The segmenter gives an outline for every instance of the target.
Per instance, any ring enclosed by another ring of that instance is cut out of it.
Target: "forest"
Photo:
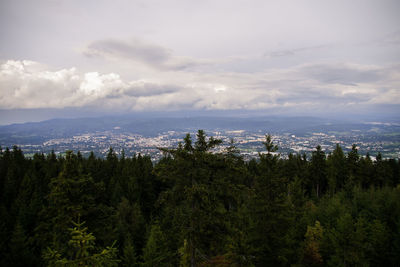
[[[0,150],[0,266],[7,266],[270,266],[398,266],[400,259],[400,167],[399,159],[385,159],[379,154],[372,160],[369,155],[360,156],[355,145],[349,153],[344,153],[339,145],[327,154],[318,145],[309,157],[299,154],[290,154],[288,158],[282,158],[270,135],[266,136],[264,144],[266,153],[260,153],[258,159],[244,161],[233,141],[223,153],[217,153],[215,148],[223,142],[207,135],[200,129],[194,138],[188,134],[176,148],[159,148],[165,156],[155,164],[148,156],[137,155],[132,157],[116,154],[111,147],[106,158],[99,158],[92,153],[86,159],[78,152],[67,151],[65,156],[38,153],[28,159],[17,146]]]

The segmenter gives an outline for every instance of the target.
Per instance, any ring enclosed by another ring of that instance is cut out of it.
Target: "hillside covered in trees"
[[[344,154],[340,146],[327,155],[317,146],[310,159],[303,155],[292,154],[286,159],[280,158],[278,148],[267,135],[264,143],[267,153],[259,155],[259,159],[244,162],[233,142],[224,153],[214,153],[214,148],[221,144],[221,140],[209,138],[200,129],[194,141],[189,134],[175,149],[162,149],[165,155],[163,159],[154,165],[147,156],[118,157],[111,148],[105,160],[92,154],[87,159],[70,151],[63,158],[53,154],[37,154],[27,159],[19,148],[1,150],[0,158],[0,266],[7,266],[397,266],[400,261],[400,167],[399,160],[364,157],[359,156],[355,145],[349,153]]]

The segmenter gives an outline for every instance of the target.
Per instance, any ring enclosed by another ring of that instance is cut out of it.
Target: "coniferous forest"
[[[308,159],[305,155],[294,154],[285,159],[279,156],[279,149],[268,134],[264,143],[267,153],[260,154],[258,159],[245,162],[233,142],[224,153],[216,153],[214,149],[222,140],[207,137],[201,129],[194,139],[188,134],[177,148],[161,149],[166,156],[154,165],[149,157],[138,155],[133,157],[117,156],[111,148],[105,160],[92,154],[87,158],[69,151],[63,156],[37,154],[27,159],[18,147],[0,150],[0,266],[7,266],[398,266],[400,259],[400,165],[397,159],[384,159],[379,155],[373,160],[368,156],[359,155],[355,146],[346,155],[339,145],[327,155],[319,145]]]

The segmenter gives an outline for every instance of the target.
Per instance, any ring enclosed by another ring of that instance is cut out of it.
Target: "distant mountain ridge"
[[[210,117],[206,116],[190,117],[159,117],[151,118],[121,116],[108,117],[89,118],[57,119],[46,120],[41,122],[32,122],[0,126],[0,133],[21,133],[34,132],[38,134],[57,136],[57,135],[74,134],[97,131],[110,131],[117,127],[121,130],[146,134],[151,134],[156,131],[156,132],[172,130],[195,130],[199,129],[214,130],[224,129],[237,130],[241,129],[248,130],[262,130],[269,129],[272,131],[282,131],[326,124],[327,120],[319,118],[309,117],[256,117],[252,118],[234,117]],[[333,121],[329,119],[329,124]]]

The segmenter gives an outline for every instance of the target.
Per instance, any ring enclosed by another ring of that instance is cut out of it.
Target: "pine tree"
[[[369,188],[373,183],[373,163],[370,157],[369,153],[367,153],[366,156],[361,158],[359,162],[360,169],[359,174],[359,179],[357,180],[360,180],[361,187],[365,189]]]
[[[21,224],[17,222],[13,231],[9,245],[10,252],[8,256],[7,262],[7,266],[27,266],[35,264],[35,259],[28,244],[28,240],[24,230]]]
[[[166,243],[166,238],[159,225],[155,224],[151,226],[151,227],[149,236],[145,247],[143,253],[143,258],[144,262],[143,265],[144,267],[163,266],[174,266],[169,263],[172,255],[166,246],[167,242]]]
[[[353,185],[360,185],[360,181],[358,180],[359,174],[359,163],[360,155],[358,154],[358,150],[356,145],[354,144],[353,143],[351,151],[348,152],[347,157],[347,166],[348,182],[350,182],[352,186]]]
[[[339,144],[336,144],[336,147],[332,153],[328,156],[327,165],[327,173],[329,188],[331,195],[340,190],[344,187],[346,176],[346,159],[342,149]]]
[[[68,242],[69,248],[66,252],[66,255],[63,257],[61,252],[57,251],[57,249],[47,248],[47,251],[43,255],[44,260],[48,263],[48,266],[69,266],[73,267],[84,266],[100,266],[109,267],[118,266],[119,261],[117,257],[118,250],[114,247],[115,243],[111,246],[103,249],[99,252],[95,253],[95,238],[92,233],[87,232],[87,227],[84,227],[85,222],[80,223],[79,221],[77,222],[73,222],[74,227],[69,229],[71,238]]]
[[[125,238],[123,250],[122,262],[123,266],[130,267],[136,267],[140,266],[140,264],[138,258],[136,254],[136,251],[134,246],[129,235]]]
[[[82,174],[76,155],[69,151],[66,156],[63,166],[63,170],[57,177],[53,178],[50,184],[50,192],[48,196],[48,206],[43,209],[40,215],[41,219],[41,223],[36,229],[37,240],[43,245],[51,241],[57,249],[61,252],[67,242],[68,238],[67,230],[72,220],[76,220],[80,216],[85,219],[90,219],[89,224],[97,218],[92,212],[96,210],[95,199],[95,195],[97,191],[97,187],[92,178],[86,174]]]
[[[288,259],[286,247],[288,247],[288,238],[291,216],[291,210],[289,202],[287,200],[287,187],[288,179],[282,176],[279,166],[280,154],[272,154],[279,149],[272,141],[271,135],[267,135],[264,143],[267,153],[263,154],[259,153],[260,159],[258,170],[259,175],[256,176],[256,181],[253,194],[249,204],[249,214],[251,222],[249,236],[252,247],[253,247],[255,256],[252,262],[257,266],[262,266],[285,265]]]
[[[211,153],[212,149],[223,141],[211,137],[208,140],[203,130],[199,130],[197,134],[197,140],[193,148],[191,139],[189,133],[184,140],[184,145],[180,144],[177,149],[162,149],[165,153],[174,159],[166,165],[160,164],[156,170],[157,175],[161,180],[172,184],[172,188],[166,191],[160,200],[165,204],[163,209],[174,222],[167,222],[177,226],[174,230],[181,233],[183,239],[187,239],[187,245],[190,252],[190,266],[196,266],[198,255],[205,255],[212,253],[209,241],[218,237],[215,233],[223,228],[224,220],[222,216],[224,209],[222,203],[218,200],[216,188],[219,188],[216,182],[216,174],[223,158]],[[183,242],[182,238],[177,242]]]
[[[305,235],[304,247],[303,252],[302,259],[302,263],[306,266],[321,266],[323,262],[322,256],[320,252],[321,240],[322,242],[323,234],[323,229],[319,221],[316,221],[314,226],[307,226],[307,231]]]
[[[322,151],[321,146],[317,145],[316,149],[317,150],[312,152],[311,164],[310,166],[311,172],[310,176],[312,185],[313,185],[313,192],[315,192],[317,198],[321,197],[321,196],[325,191],[327,186],[326,167],[326,160],[325,153]]]
[[[116,231],[118,235],[118,240],[129,240],[132,244],[132,246],[136,248],[136,255],[140,255],[140,250],[145,244],[145,238],[144,234],[146,230],[145,225],[145,220],[140,209],[140,207],[137,202],[132,204],[124,197],[117,207],[116,216]]]

